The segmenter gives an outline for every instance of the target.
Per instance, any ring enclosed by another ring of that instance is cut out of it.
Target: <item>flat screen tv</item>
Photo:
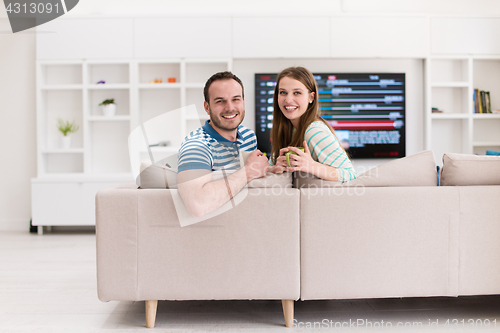
[[[319,88],[319,106],[322,118],[326,120],[334,129],[341,144],[352,158],[393,158],[405,156],[405,73],[313,73]],[[273,112],[273,98],[277,75],[276,73],[256,73],[255,78],[255,110],[256,132],[259,150],[269,154],[271,147],[270,135],[272,126]]]

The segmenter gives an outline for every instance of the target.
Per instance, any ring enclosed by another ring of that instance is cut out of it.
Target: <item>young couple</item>
[[[177,180],[179,193],[191,215],[202,216],[217,209],[230,200],[251,180],[265,176],[267,172],[277,173],[299,171],[309,173],[326,180],[343,182],[355,179],[356,173],[352,164],[330,125],[320,117],[318,106],[318,89],[314,78],[310,71],[302,67],[291,67],[282,71],[278,76],[274,94],[273,127],[271,132],[272,146],[270,161],[256,148],[257,144],[254,132],[240,125],[244,118],[244,91],[242,81],[231,72],[221,72],[214,75],[207,81],[204,90],[204,109],[210,117],[204,126],[194,131],[187,136],[180,148]],[[237,170],[227,177],[217,180],[212,179],[211,171],[222,170]],[[244,165],[240,169],[239,150],[251,152]],[[297,154],[289,154],[290,168],[287,164],[286,155],[290,150]],[[296,147],[303,147],[303,151]]]

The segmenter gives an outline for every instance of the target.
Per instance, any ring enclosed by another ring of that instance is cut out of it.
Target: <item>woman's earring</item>
[[[312,101],[308,102],[311,104],[314,102]]]

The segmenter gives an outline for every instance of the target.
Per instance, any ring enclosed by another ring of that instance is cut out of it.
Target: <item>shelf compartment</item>
[[[494,119],[481,119],[475,118],[473,125],[473,145],[478,147],[478,143],[482,143],[481,146],[488,146],[488,143],[496,143],[500,142],[500,118]]]
[[[130,116],[130,94],[128,89],[97,89],[95,90],[89,90],[88,97],[89,95],[89,104],[88,106],[90,110],[89,115],[92,116],[99,116],[103,115],[101,106],[98,105],[107,99],[114,99],[116,106],[116,116]]]
[[[180,89],[156,90],[157,89],[149,90],[139,90],[139,107],[141,118],[141,122],[145,122],[159,115],[181,108],[180,93]],[[177,119],[180,121],[181,118]]]
[[[472,96],[469,97],[469,89],[464,87],[433,87],[431,93],[431,107],[436,107],[441,110],[445,113],[451,113],[470,114],[472,106],[471,98]]]
[[[208,116],[204,108],[204,101],[203,88],[186,88],[186,104],[187,106],[195,104],[196,109],[196,114],[185,115],[185,119],[191,119],[191,120],[199,118],[207,119]]]
[[[431,133],[432,137],[432,150],[434,151],[436,158],[436,162],[442,163],[441,159],[444,153],[470,153],[469,140],[470,136],[469,127],[469,119],[436,119],[432,121],[432,129]]]
[[[500,142],[495,142],[497,143],[492,143],[487,145],[485,144],[474,145],[473,149],[473,153],[477,155],[486,155],[486,150],[500,151]]]
[[[214,74],[218,72],[226,71],[228,70],[228,66],[227,62],[221,62],[211,62],[210,63],[204,62],[203,63],[199,62],[186,62],[186,83],[204,83]]]
[[[181,122],[182,118],[180,96],[180,89],[158,90],[140,90],[139,96],[140,123],[144,124],[149,144],[154,144],[163,141],[169,141],[171,146],[180,146],[182,139]]]
[[[444,82],[463,83],[469,81],[469,59],[448,59],[431,59],[431,84],[433,85],[439,82]]]
[[[159,62],[157,63],[139,63],[138,69],[139,71],[139,84],[148,84],[152,81],[158,80],[162,80],[163,83],[168,83],[168,78],[175,78],[177,83],[181,83],[180,72],[180,62],[176,62],[166,63]]]
[[[129,72],[129,63],[115,64],[99,64],[93,63],[88,65],[89,77],[88,85],[95,85],[102,80],[106,82],[103,86],[110,84],[126,84],[130,83]]]
[[[42,137],[46,139],[42,143],[43,149],[56,149],[60,147],[61,132],[57,128],[59,119],[66,121],[74,122],[79,128],[75,133],[71,133],[73,147],[83,147],[83,130],[82,91],[76,90],[48,90],[42,92],[41,99],[41,105],[43,110],[41,121],[41,129]]]
[[[90,161],[91,173],[130,173],[130,162],[128,148],[128,138],[130,131],[130,124],[127,122],[92,122],[90,125],[90,143],[91,159]]]
[[[492,110],[500,109],[500,59],[474,59],[473,64],[473,72],[474,82],[473,80],[474,89],[477,89],[490,92],[491,104]]]
[[[82,75],[82,64],[41,64],[41,82],[43,86],[79,85],[83,84]]]

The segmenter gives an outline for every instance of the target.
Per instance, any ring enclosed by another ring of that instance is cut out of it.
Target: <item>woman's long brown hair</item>
[[[273,117],[271,133],[272,146],[271,151],[271,161],[276,165],[276,160],[279,155],[280,149],[290,146],[298,147],[303,145],[306,128],[314,121],[322,121],[329,129],[335,135],[333,128],[320,116],[320,112],[318,106],[318,89],[314,77],[310,71],[303,67],[290,67],[285,69],[278,75],[275,88],[273,102]],[[292,122],[284,116],[278,104],[279,88],[280,79],[287,77],[297,80],[302,83],[308,89],[309,93],[314,91],[314,98],[313,102],[309,104],[307,110],[300,118],[298,127],[294,132]]]

